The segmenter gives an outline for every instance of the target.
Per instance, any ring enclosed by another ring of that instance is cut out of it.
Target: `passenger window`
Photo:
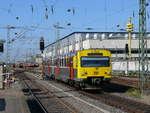
[[[63,67],[63,57],[62,60],[62,64],[61,64]]]

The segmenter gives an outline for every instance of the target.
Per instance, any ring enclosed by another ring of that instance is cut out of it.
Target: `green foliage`
[[[127,75],[124,73],[112,73],[112,77],[113,76],[117,77],[118,75],[118,77],[125,76]],[[138,76],[139,74],[139,72],[129,72],[128,76],[131,76],[129,77],[134,76]]]
[[[141,98],[141,93],[140,89],[136,88],[130,88],[129,90],[128,88],[127,95],[135,98]]]
[[[113,73],[112,76],[118,77],[116,76],[120,77],[118,76],[124,76],[126,74],[122,73],[120,73],[116,74],[118,73]]]

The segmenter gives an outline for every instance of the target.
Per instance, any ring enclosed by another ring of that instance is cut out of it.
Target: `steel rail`
[[[99,94],[95,93],[97,94],[94,93],[94,94],[83,91],[78,91],[82,94],[89,97],[100,101],[101,102],[103,102],[111,106],[113,106],[122,110],[126,111],[130,113],[149,113],[150,111],[150,105],[145,104],[143,103],[137,102],[133,100],[124,98],[124,97],[117,96],[115,95],[109,94],[105,92],[102,93],[104,94]],[[63,84],[66,86],[70,88],[74,88],[74,87]]]
[[[29,90],[29,92],[32,96],[38,103],[42,109],[44,113],[49,113],[44,106],[40,101],[37,96],[33,93],[30,87],[26,81],[25,80],[23,81],[25,85],[26,85]]]
[[[48,96],[49,95],[53,94],[53,96],[54,98],[58,100],[58,102],[64,106],[66,108],[72,113],[78,113],[76,111],[63,102],[60,98],[55,95],[52,93],[54,92],[52,92],[47,88],[45,87],[41,84],[37,84],[36,81],[33,80],[33,81],[28,77],[27,76],[23,76],[33,84],[34,82],[34,85],[37,85],[35,86],[41,89],[46,92],[47,92]],[[31,90],[29,90],[34,97],[35,97],[37,101],[40,105],[41,106],[43,111],[45,112],[43,113],[49,113],[44,106],[40,101],[37,96],[33,93],[30,87],[26,81],[23,82],[27,85],[26,86]]]
[[[36,84],[37,86],[44,90],[47,90],[45,91],[49,94],[53,94],[53,97],[59,101],[59,103],[60,103],[66,107],[71,113],[78,113],[76,111],[71,108],[66,104],[59,98],[55,95],[54,94],[54,93],[49,90],[49,89],[45,87],[41,84]],[[35,82],[34,80],[33,82]]]
[[[150,111],[150,105],[145,104],[143,103],[137,102],[133,100],[128,99],[118,96],[110,94],[105,93],[101,94],[94,94],[83,91],[80,91],[80,93],[87,96],[92,98],[103,102],[107,104],[115,107],[128,112],[131,113],[149,113]]]

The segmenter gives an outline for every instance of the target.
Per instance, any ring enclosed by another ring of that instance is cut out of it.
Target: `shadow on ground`
[[[94,89],[88,90],[86,90],[86,91],[94,94],[106,92],[109,93],[123,93],[127,92],[130,88],[133,88],[131,87],[122,85],[113,83],[109,83],[111,84],[103,84],[103,86],[100,86],[100,89],[96,89],[92,90]]]
[[[6,103],[5,99],[1,98],[0,99],[0,111],[5,111]]]
[[[131,87],[122,85],[113,83],[111,83],[103,87],[103,91],[110,93],[123,93],[127,92],[130,88],[133,88]]]
[[[32,99],[28,99],[27,102],[29,109],[31,113],[44,113],[44,112],[41,107],[37,102],[36,100]]]

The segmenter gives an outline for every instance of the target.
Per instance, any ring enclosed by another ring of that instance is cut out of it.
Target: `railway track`
[[[98,91],[92,90],[90,90],[84,91],[76,89],[79,91],[80,95],[81,94],[91,98],[97,100],[113,107],[114,107],[118,108],[128,113],[150,113],[150,105],[144,103],[138,102],[134,100],[128,99],[124,97],[119,96],[105,92],[104,93],[103,89]],[[66,84],[64,84],[65,86],[71,88],[75,88]],[[61,83],[60,81],[59,83]]]
[[[32,80],[26,76],[24,75],[25,76],[21,76],[20,75],[19,80],[20,78],[25,87],[28,91],[28,92],[38,104],[42,110],[43,112],[44,113],[77,113],[75,109],[72,108],[66,104],[58,97],[53,94],[46,88],[42,86],[37,84],[34,80]]]
[[[120,84],[126,86],[137,88],[139,87],[139,82],[138,77],[132,76],[123,76],[121,77],[114,77],[111,81],[111,83]],[[35,74],[41,74],[41,72],[34,72],[33,70],[29,70],[27,71]],[[150,82],[148,86],[150,89]]]
[[[124,77],[116,77],[112,79],[111,82],[114,83],[120,84],[123,85],[137,88],[139,87],[139,79],[138,78]],[[150,88],[150,83],[149,81],[148,87]],[[149,78],[149,80],[150,80],[150,79]]]
[[[128,99],[124,97],[119,96],[105,92],[104,93],[103,89],[98,91],[92,90],[84,91],[76,89],[80,92],[79,93],[83,95],[99,101],[111,106],[114,107],[118,108],[128,113],[150,113],[150,105],[144,103],[138,102],[134,100]],[[62,83],[63,84],[67,87],[75,89],[73,86],[70,86],[67,84]],[[61,83],[60,81],[58,82]]]
[[[90,91],[92,92],[88,91],[90,92],[84,91],[80,91],[78,92],[86,96],[96,100],[100,100],[99,101],[111,106],[118,108],[126,112],[131,113],[150,113],[150,105],[149,105],[142,103],[129,99],[122,97],[118,96],[108,93],[100,91],[101,92]],[[69,86],[65,84],[62,84],[70,88],[75,88],[70,86]],[[61,83],[60,81],[59,83]]]
[[[118,96],[106,93],[101,93],[95,94],[94,92],[94,94],[91,92],[80,91],[80,93],[87,96],[100,101],[112,106],[120,109],[129,113],[150,113],[150,105],[149,105],[142,103],[138,102],[128,99]]]
[[[49,113],[42,103],[41,103],[40,99],[35,95],[37,94],[34,94],[32,90],[28,84],[27,81],[24,81],[24,85],[26,88],[27,89],[28,89],[29,94],[32,95],[33,99],[37,102],[41,109],[42,109],[43,113]]]
[[[111,81],[111,83],[114,83],[123,85],[133,87],[138,87],[139,83],[138,81],[130,80],[123,79],[117,78],[113,78]]]

